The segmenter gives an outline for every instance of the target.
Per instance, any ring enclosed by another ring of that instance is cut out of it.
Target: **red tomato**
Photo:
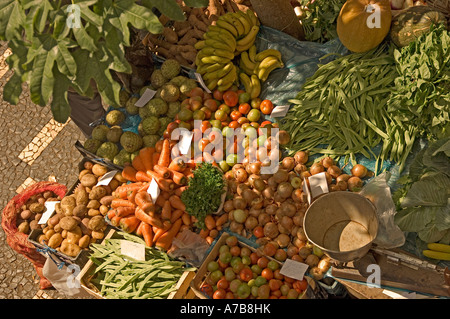
[[[241,111],[240,113],[238,110],[235,110],[230,113],[230,118],[235,121],[236,121],[240,118],[242,117]]]
[[[239,112],[245,115],[248,114],[251,109],[251,108],[250,104],[246,103],[244,103],[239,105]]]
[[[269,281],[271,279],[273,279],[273,271],[269,268],[264,268],[261,273],[261,276],[265,278],[265,279]]]
[[[237,120],[235,120],[231,121],[228,125],[228,127],[232,128],[234,128],[232,129],[237,128],[241,126]]]
[[[209,121],[205,120],[203,122],[202,120],[201,127],[201,132],[204,133],[205,133],[206,130],[212,127],[212,125]]]
[[[262,226],[256,226],[253,230],[253,235],[255,235],[255,237],[260,238],[264,237],[264,233],[263,228]]]
[[[229,286],[229,282],[224,278],[220,279],[217,283],[217,288],[220,289],[226,290]]]
[[[237,120],[241,125],[245,123],[250,123],[249,119],[248,118],[243,116],[244,117],[241,117]]]
[[[216,290],[213,295],[213,299],[225,299],[226,293],[227,292],[223,289],[220,289],[220,288]]]
[[[223,98],[223,92],[220,91],[216,89],[216,90],[213,91],[213,95],[214,99],[219,100],[217,101],[221,101]]]
[[[238,101],[238,94],[236,91],[228,90],[223,93],[223,100],[225,104],[231,107],[237,105]]]
[[[272,102],[271,101],[266,99],[267,100],[263,100],[260,105],[260,109],[262,113],[267,115],[271,114],[272,111],[274,107]]]
[[[253,279],[253,271],[248,267],[244,267],[239,273],[239,275],[240,279],[246,282],[251,281],[249,280]]]
[[[218,108],[218,102],[214,99],[208,99],[206,100],[205,100],[203,104],[209,109],[213,112],[215,112]]]

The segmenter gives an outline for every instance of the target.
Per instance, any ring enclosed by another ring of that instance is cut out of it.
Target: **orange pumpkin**
[[[347,0],[342,7],[337,20],[337,33],[340,40],[346,48],[353,52],[366,52],[378,46],[389,33],[392,17],[390,2],[389,0]]]

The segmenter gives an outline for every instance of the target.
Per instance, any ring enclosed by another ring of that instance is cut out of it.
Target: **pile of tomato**
[[[280,131],[280,136],[272,136],[271,128],[278,128],[278,124],[263,119],[263,115],[270,115],[275,107],[270,100],[262,100],[258,98],[250,99],[250,95],[244,91],[235,88],[222,92],[216,90],[211,93],[206,92],[202,88],[198,87],[192,90],[181,104],[181,108],[174,121],[169,124],[164,134],[164,138],[169,138],[175,128],[186,128],[194,133],[193,143],[191,145],[191,155],[200,154],[201,158],[196,161],[216,162],[225,173],[236,163],[243,163],[250,158],[250,152],[254,152],[254,157],[259,161],[279,161],[281,154],[278,147],[273,151],[275,142],[285,146],[290,141],[289,134],[285,131]],[[239,141],[236,136],[231,140],[235,129],[240,128],[245,138]],[[215,147],[218,143],[218,136],[222,137],[223,148]],[[195,120],[201,120],[201,127],[197,129],[194,125]],[[254,141],[251,145],[249,141]]]
[[[308,287],[308,283],[306,279],[298,280],[285,276],[280,273],[280,263],[245,246],[240,244],[236,236],[228,236],[224,244],[219,247],[219,254],[217,260],[211,261],[207,264],[208,274],[205,281],[201,286],[201,290],[211,298],[216,299],[297,299],[302,297]]]

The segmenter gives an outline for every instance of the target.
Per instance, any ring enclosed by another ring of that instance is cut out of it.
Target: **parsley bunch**
[[[204,220],[207,215],[217,211],[221,203],[221,197],[225,190],[225,181],[223,177],[223,173],[218,169],[209,163],[202,163],[194,170],[193,175],[189,180],[187,189],[181,194],[181,199],[186,206],[186,210],[188,214],[197,218],[197,226],[204,229],[205,225]]]

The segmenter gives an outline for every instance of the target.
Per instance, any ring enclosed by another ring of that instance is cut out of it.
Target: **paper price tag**
[[[38,222],[38,224],[46,224],[49,219],[53,214],[55,211],[55,207],[57,203],[60,203],[60,201],[48,201],[44,203],[45,209],[45,211]]]
[[[186,130],[183,130],[182,129],[180,138],[181,140],[178,145],[179,145],[179,150],[182,155],[184,155],[188,154],[189,151],[191,146],[191,143],[193,136],[194,133]]]
[[[114,177],[118,171],[117,170],[113,170],[103,175],[100,179],[96,185],[97,186],[101,186],[101,185],[105,186],[109,185],[110,182]]]
[[[194,73],[195,77],[200,84],[207,93],[211,93],[211,89],[210,91],[208,88],[204,82],[202,78],[201,74],[198,73]]]
[[[290,259],[286,259],[281,269],[280,270],[280,274],[284,275],[285,276],[299,280],[303,280],[304,275],[307,270],[309,266],[307,264],[303,263]]]
[[[275,118],[283,117],[286,116],[286,115],[289,110],[290,106],[288,105],[278,105],[280,106],[276,106],[272,111],[270,115],[270,117]]]
[[[137,243],[126,240],[121,240],[120,245],[121,250],[121,254],[125,255],[134,259],[141,261],[145,261],[145,246],[142,244]]]
[[[158,197],[160,193],[160,190],[158,185],[154,178],[152,179],[148,188],[147,191],[150,195],[152,199],[153,204],[155,204]]]
[[[314,198],[325,193],[329,193],[328,185],[326,177],[325,172],[324,172],[313,175],[308,178],[309,181],[311,194],[312,198]]]
[[[312,200],[312,197],[308,186],[306,182],[305,180],[302,184],[303,191],[304,195],[305,193],[309,204],[311,204]]]
[[[135,106],[139,107],[143,107],[144,106],[155,96],[156,92],[157,91],[152,90],[147,88],[144,92],[142,96],[140,97],[138,101],[136,101]]]

